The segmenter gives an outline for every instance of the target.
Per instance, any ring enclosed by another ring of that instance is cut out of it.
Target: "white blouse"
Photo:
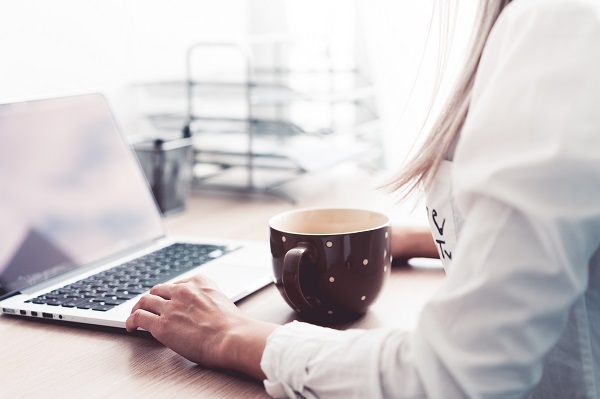
[[[448,275],[442,287],[423,308],[416,329],[410,333],[387,329],[338,331],[295,322],[276,329],[269,338],[260,364],[268,378],[264,383],[268,393],[274,397],[388,398],[600,398],[600,2],[581,0],[517,0],[504,10],[489,37],[475,82],[470,109],[452,163],[444,163],[428,196],[428,211],[435,238],[445,242],[438,247]],[[438,234],[444,219],[443,235]]]

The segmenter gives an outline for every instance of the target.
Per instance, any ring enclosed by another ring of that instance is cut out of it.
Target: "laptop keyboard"
[[[89,309],[97,311],[106,311],[147,291],[155,285],[169,280],[185,272],[223,255],[229,250],[225,247],[212,245],[177,243],[131,261],[99,273],[26,301],[31,303],[72,308]]]

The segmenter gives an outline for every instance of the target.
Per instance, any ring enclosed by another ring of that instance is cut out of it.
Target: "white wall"
[[[0,0],[0,102],[73,92],[100,91],[106,94],[128,134],[139,134],[146,127],[138,121],[139,110],[130,89],[132,82],[184,79],[184,53],[190,44],[200,40],[238,38],[246,33],[246,2],[242,0],[88,0],[84,1],[74,0]]]

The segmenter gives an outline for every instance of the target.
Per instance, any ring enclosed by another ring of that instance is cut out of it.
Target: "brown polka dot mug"
[[[380,213],[368,210],[354,209],[299,209],[278,214],[270,219],[270,244],[273,260],[275,283],[285,301],[305,319],[321,323],[338,322],[354,319],[365,313],[378,296],[390,272],[391,265],[390,244],[390,223],[388,217]]]

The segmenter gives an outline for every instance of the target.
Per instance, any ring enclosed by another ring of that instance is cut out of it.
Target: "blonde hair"
[[[446,103],[428,135],[414,157],[409,162],[390,184],[390,188],[394,191],[400,190],[406,196],[417,191],[425,190],[429,187],[441,164],[457,141],[468,112],[473,84],[483,50],[490,32],[502,10],[509,4],[512,0],[489,0],[481,1],[477,15],[476,23],[468,49],[467,58]],[[440,69],[444,68],[447,58],[449,43],[452,33],[449,27],[450,14],[448,8],[443,6],[448,0],[439,0],[438,4],[446,19],[442,21],[440,45],[439,66],[436,79],[440,79]],[[436,96],[440,84],[436,84],[433,95]],[[426,117],[430,118],[431,105]]]

